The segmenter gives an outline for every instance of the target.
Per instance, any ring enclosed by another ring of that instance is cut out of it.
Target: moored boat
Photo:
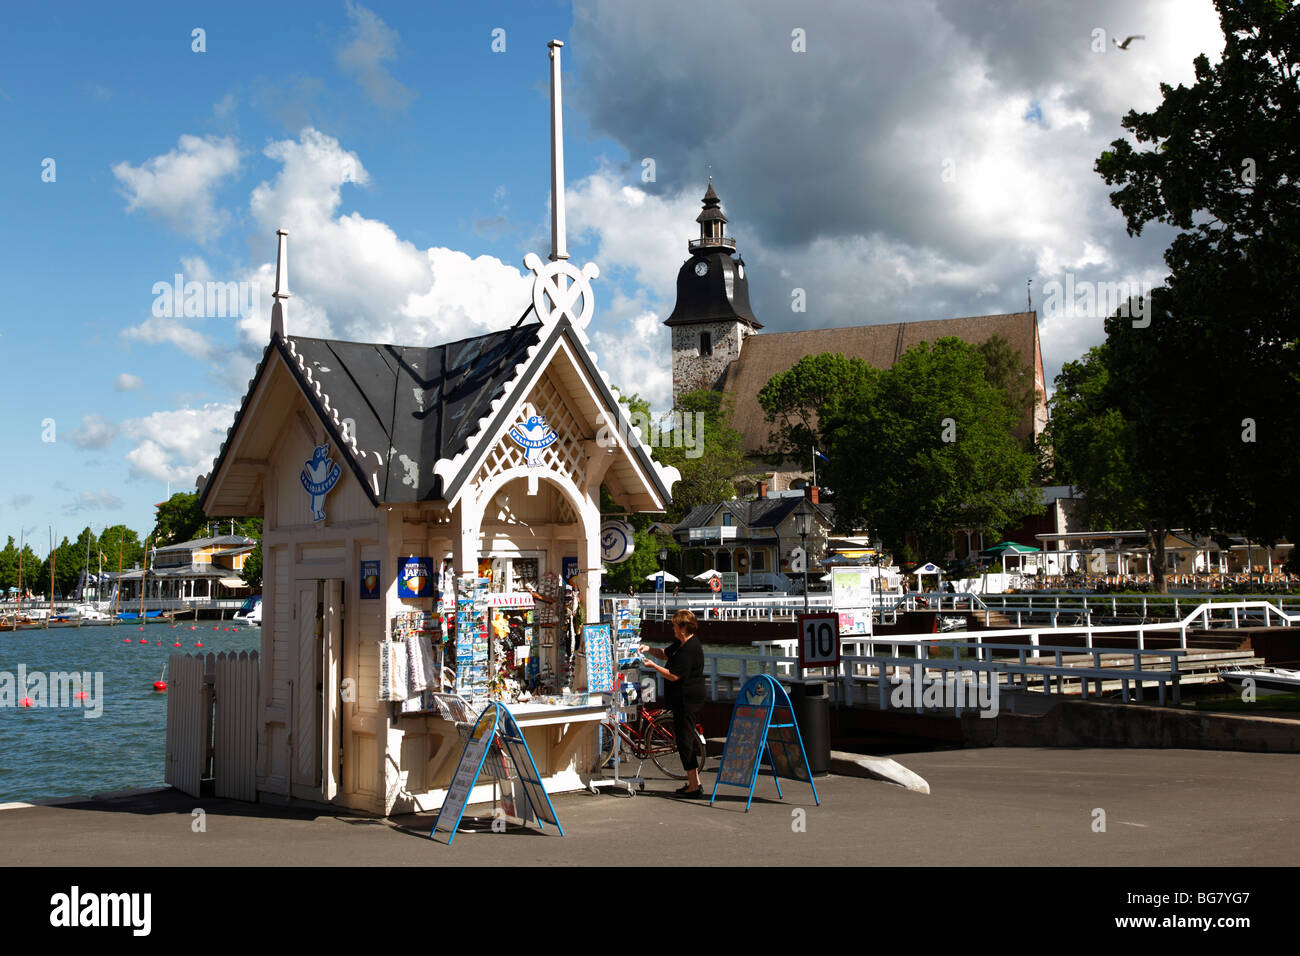
[[[1252,680],[1255,692],[1261,695],[1300,693],[1300,670],[1296,670],[1273,667],[1226,667],[1219,671],[1220,678],[1236,690],[1241,691],[1247,679]]]
[[[253,596],[248,598],[237,612],[232,616],[232,620],[238,621],[253,626],[260,626],[262,621],[262,596]]]

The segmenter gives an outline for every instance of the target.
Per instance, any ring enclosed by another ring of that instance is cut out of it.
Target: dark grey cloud
[[[83,416],[80,428],[70,433],[69,438],[74,444],[83,449],[102,449],[111,445],[116,439],[118,432],[118,427],[93,413]]]
[[[1092,165],[1111,140],[1121,135],[1120,118],[1128,108],[1151,109],[1159,102],[1159,80],[1191,81],[1191,61],[1198,52],[1218,53],[1211,0],[1157,0],[1138,6],[1114,0],[1083,4],[1054,0],[941,0],[935,3],[891,2],[792,4],[779,0],[750,0],[743,9],[679,1],[655,3],[579,1],[567,52],[576,75],[565,99],[586,115],[594,134],[610,136],[627,149],[626,183],[667,198],[703,189],[709,166],[750,271],[754,304],[761,320],[774,330],[1017,311],[1025,307],[1025,279],[1032,276],[1041,317],[1042,285],[1068,271],[1095,282],[1164,276],[1162,253],[1172,234],[1157,228],[1131,239]],[[1050,323],[1042,316],[1049,374],[1102,336],[1099,318]],[[1150,40],[1116,52],[1109,37],[1144,32]],[[657,182],[640,183],[641,158],[655,159]],[[808,293],[808,312],[790,311],[791,289]],[[795,29],[804,30],[806,53],[791,50]],[[1093,29],[1104,29],[1105,52],[1093,51]]]

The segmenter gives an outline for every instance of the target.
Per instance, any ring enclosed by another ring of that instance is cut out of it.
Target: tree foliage
[[[99,535],[99,546],[104,555],[104,566],[106,571],[117,572],[119,565],[119,552],[121,570],[129,570],[141,564],[143,553],[143,545],[135,531],[124,525],[119,524],[107,528]]]
[[[9,589],[20,587],[20,571],[22,590],[38,593],[46,589],[40,588],[42,560],[35,554],[30,544],[23,542],[21,550],[13,537],[9,536],[5,548],[0,551],[0,593],[7,598]]]
[[[1042,508],[1030,485],[1035,459],[1012,434],[1021,412],[1013,408],[1004,390],[990,383],[988,366],[980,350],[956,338],[944,338],[932,343],[918,343],[891,367],[867,378],[857,392],[843,398],[840,411],[825,422],[822,434],[830,451],[825,482],[836,490],[836,519],[839,530],[867,527],[877,531],[891,550],[904,553],[907,534],[913,534],[922,553],[932,558],[950,550],[952,532],[965,528],[991,536]]]
[[[662,443],[653,450],[656,460],[679,469],[682,478],[674,485],[672,501],[668,509],[667,520],[673,522],[680,521],[690,509],[697,505],[733,499],[736,492],[731,479],[744,471],[743,436],[732,425],[732,409],[730,400],[724,393],[703,389],[681,393],[674,414],[702,423],[702,428],[691,427],[696,447],[692,449]]]
[[[802,357],[788,370],[773,376],[759,392],[758,401],[771,428],[763,454],[774,463],[786,460],[807,461],[813,449],[824,450],[827,444],[821,423],[827,422],[844,410],[844,403],[872,386],[877,371],[863,360],[836,353],[821,353]]]
[[[194,539],[203,535],[199,533],[205,531],[210,519],[199,506],[197,493],[178,492],[171,495],[169,499],[157,506],[155,527],[149,536],[152,546],[161,547]]]
[[[1182,497],[1193,520],[1271,540],[1300,533],[1300,512],[1293,489],[1300,484],[1300,419],[1296,397],[1300,384],[1300,312],[1294,292],[1300,282],[1300,6],[1280,0],[1215,0],[1226,42],[1219,64],[1197,56],[1193,87],[1161,85],[1163,101],[1152,113],[1129,112],[1122,121],[1134,140],[1119,139],[1097,160],[1096,169],[1115,190],[1110,196],[1133,236],[1154,221],[1180,230],[1164,256],[1170,270],[1164,328],[1158,315],[1146,332],[1110,357],[1112,392],[1118,395],[1152,371],[1141,362],[1163,352],[1163,367],[1176,368],[1203,398],[1185,402],[1163,421],[1148,416],[1140,438],[1183,465]]]

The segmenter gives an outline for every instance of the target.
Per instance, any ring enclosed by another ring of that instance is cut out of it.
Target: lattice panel
[[[548,370],[529,396],[530,414],[540,415],[557,435],[557,440],[541,452],[539,470],[558,471],[568,476],[578,487],[582,486],[585,469],[585,453],[583,447],[583,434],[575,417],[562,399],[560,389]],[[480,489],[487,481],[509,469],[527,464],[525,452],[506,432],[488,454],[475,481]],[[567,504],[560,510],[569,512],[566,520],[576,520]],[[516,415],[516,422],[524,419],[527,414]]]

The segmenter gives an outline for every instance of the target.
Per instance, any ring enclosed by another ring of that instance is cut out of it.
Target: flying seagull
[[[1135,40],[1144,40],[1146,39],[1144,35],[1132,35],[1127,37],[1121,42],[1112,36],[1112,41],[1119,50],[1127,50],[1131,42]]]

